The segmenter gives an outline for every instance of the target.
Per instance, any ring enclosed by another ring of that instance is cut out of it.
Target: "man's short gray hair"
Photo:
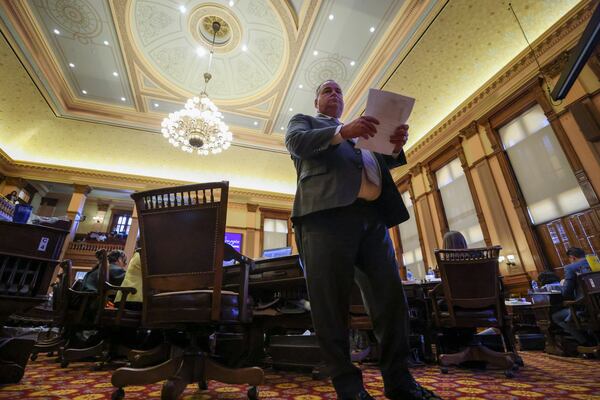
[[[332,79],[327,79],[317,86],[315,93],[315,98],[317,98],[318,97],[321,90],[323,86],[327,83],[332,82],[336,82]]]

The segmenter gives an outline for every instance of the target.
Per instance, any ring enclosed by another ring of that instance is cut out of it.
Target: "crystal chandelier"
[[[200,155],[216,154],[230,147],[232,139],[232,134],[227,126],[223,121],[223,115],[209,98],[206,91],[206,87],[212,76],[208,71],[204,75],[205,84],[204,89],[198,96],[188,99],[184,109],[169,114],[167,118],[162,119],[161,130],[164,137],[174,146],[186,152],[191,153],[195,151]],[[209,59],[208,69],[210,72],[216,35],[222,26],[215,20],[212,24],[213,32],[213,39]]]

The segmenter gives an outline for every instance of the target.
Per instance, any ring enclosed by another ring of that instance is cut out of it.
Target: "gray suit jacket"
[[[335,146],[330,144],[336,130],[338,123],[331,119],[297,114],[290,120],[285,140],[297,172],[297,189],[291,218],[296,224],[301,217],[319,211],[350,205],[357,199],[361,183],[363,163],[360,150],[354,148],[353,141],[343,141]],[[396,225],[410,218],[388,169],[407,164],[403,151],[396,160],[391,156],[374,153],[382,173],[382,193],[376,201],[383,220],[388,227]]]

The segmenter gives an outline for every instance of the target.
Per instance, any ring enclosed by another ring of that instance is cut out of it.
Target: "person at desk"
[[[579,300],[582,295],[578,290],[577,277],[580,273],[590,272],[590,268],[585,256],[584,250],[576,247],[570,247],[566,253],[571,263],[564,267],[564,278],[561,282],[562,290],[562,295],[564,300]],[[588,344],[588,340],[583,332],[577,329],[572,322],[571,308],[564,308],[552,314],[552,321],[557,325],[561,327],[563,331],[572,336],[579,344],[584,345]]]
[[[124,278],[126,270],[125,269],[127,265],[127,258],[125,254],[122,250],[113,250],[107,256],[109,264],[109,283],[116,286],[120,286]],[[100,260],[84,277],[81,286],[81,290],[86,291],[98,291],[98,285],[100,264]],[[96,255],[98,258],[98,253]]]
[[[327,80],[318,86],[314,103],[318,112],[316,116],[297,114],[289,122],[285,142],[296,169],[298,180],[292,215],[299,252],[305,270],[314,327],[323,358],[329,369],[333,385],[340,399],[373,399],[364,388],[361,370],[351,363],[348,327],[351,291],[354,279],[354,267],[358,269],[357,279],[369,314],[382,349],[380,362],[386,397],[393,399],[439,399],[436,395],[419,385],[412,377],[407,367],[409,351],[409,333],[407,304],[392,244],[387,229],[408,219],[408,212],[388,170],[407,163],[402,148],[408,139],[408,125],[398,126],[389,141],[395,145],[394,155],[383,155],[355,148],[355,141],[359,138],[366,140],[376,135],[378,122],[374,117],[363,116],[344,124],[339,121],[344,107],[342,90],[334,80]]]
[[[137,290],[135,294],[129,294],[126,299],[125,308],[136,311],[142,311],[143,294],[142,290],[143,286],[142,275],[141,258],[139,253],[140,249],[137,248],[128,265],[121,286],[128,287],[132,287]],[[122,293],[118,292],[115,297],[115,304],[117,305],[121,301]]]

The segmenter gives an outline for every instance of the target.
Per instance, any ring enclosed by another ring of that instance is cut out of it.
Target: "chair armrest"
[[[434,320],[437,327],[441,326],[440,319],[440,311],[438,307],[437,300],[439,296],[443,297],[443,286],[441,283],[436,285],[433,289],[429,290],[428,295],[430,299],[434,316]]]
[[[237,261],[240,265],[240,278],[238,292],[238,298],[239,316],[240,322],[245,323],[251,322],[251,317],[249,313],[247,301],[248,293],[248,285],[249,275],[255,268],[254,260],[241,254],[230,245],[225,242],[224,253],[224,260],[228,261],[233,260]]]
[[[434,297],[443,296],[444,294],[443,289],[443,285],[440,283],[438,283],[434,288],[428,291],[428,296],[430,297]]]
[[[117,310],[117,315],[115,318],[115,324],[119,325],[123,315],[128,295],[137,293],[137,289],[133,287],[120,286],[116,286],[109,283],[105,282],[105,289],[104,297],[101,301],[100,311],[98,314],[97,322],[100,323],[100,316],[102,311],[106,306],[108,299],[109,294],[113,292],[122,292],[122,297],[119,303],[119,306]]]

